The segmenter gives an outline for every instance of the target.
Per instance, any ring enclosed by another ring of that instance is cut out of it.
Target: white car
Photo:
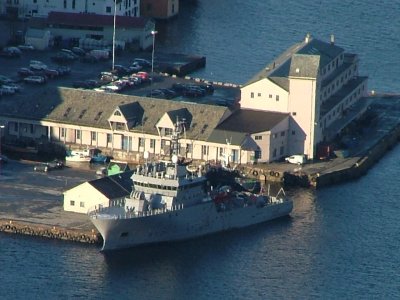
[[[18,48],[21,50],[33,50],[35,49],[34,46],[33,46],[29,44],[24,44],[22,45],[18,45]]]
[[[43,84],[46,82],[46,78],[42,76],[29,76],[27,77],[23,78],[24,82],[28,83]]]
[[[44,70],[48,68],[47,65],[40,61],[32,60],[31,59],[29,67],[33,70]]]
[[[293,156],[286,157],[285,160],[286,162],[294,164],[300,165],[304,164],[307,160],[306,156],[304,155],[291,155]]]

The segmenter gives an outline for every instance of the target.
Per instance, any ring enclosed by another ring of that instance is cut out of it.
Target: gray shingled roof
[[[289,87],[288,80],[289,73],[292,68],[292,59],[295,54],[299,54],[315,56],[319,56],[320,58],[319,66],[323,67],[332,61],[332,59],[339,55],[340,53],[344,52],[343,48],[339,47],[334,44],[311,38],[307,44],[304,40],[295,44],[289,48],[265,67],[246,83],[244,86],[251,84],[265,78],[269,78],[278,85],[288,91]]]
[[[315,55],[294,54],[291,61],[291,65],[289,73],[289,76],[297,77],[310,78],[317,78],[318,73],[319,71],[319,67],[320,57],[321,56]]]
[[[288,117],[288,113],[284,113],[265,111],[242,109],[236,111],[229,117],[219,125],[216,128],[208,139],[209,142],[224,143],[228,140],[234,145],[240,145],[248,134],[252,134],[271,130],[276,125],[287,117]]]
[[[104,93],[93,91],[59,87],[61,88],[46,88],[28,97],[19,97],[12,101],[2,103],[1,108],[0,115],[7,117],[11,117],[29,120],[43,120],[66,124],[70,124],[108,129],[110,128],[108,119],[117,107],[122,107],[127,104],[137,102],[144,111],[144,122],[130,129],[134,132],[142,132],[155,135],[159,135],[155,126],[165,112],[173,112],[185,108],[192,117],[191,127],[186,129],[186,134],[187,138],[202,140],[207,140],[212,131],[219,123],[223,119],[232,113],[228,107],[174,101],[110,93]]]

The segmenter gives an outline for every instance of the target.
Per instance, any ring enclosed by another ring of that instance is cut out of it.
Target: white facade
[[[65,211],[68,211],[80,213],[87,213],[89,209],[93,209],[96,205],[97,207],[100,205],[104,207],[108,207],[110,202],[108,198],[89,183],[85,182],[65,192],[64,193],[64,201],[63,206]]]
[[[4,5],[18,8],[18,15],[20,18],[29,17],[46,17],[50,11],[74,13],[92,13],[104,15],[114,15],[114,0],[39,0],[20,0],[18,1],[9,1],[12,3],[7,3]],[[125,16],[140,17],[140,0],[121,0],[116,6],[116,15]]]
[[[330,141],[347,123],[337,126],[340,121],[352,106],[359,100],[367,95],[367,78],[358,75],[358,59],[357,55],[345,53],[343,49],[335,45],[333,35],[330,43],[314,40],[308,34],[304,41],[291,48],[293,49],[289,56],[286,52],[263,70],[252,80],[241,89],[241,108],[257,109],[267,111],[286,112],[291,115],[290,127],[288,136],[289,154],[306,154],[311,160],[315,157],[318,144],[324,141]],[[358,116],[364,112],[360,109]]]

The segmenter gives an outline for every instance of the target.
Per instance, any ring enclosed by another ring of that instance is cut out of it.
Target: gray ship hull
[[[287,200],[281,202],[271,203],[261,207],[254,205],[246,206],[241,208],[223,211],[218,212],[214,203],[210,201],[192,207],[139,217],[129,218],[115,215],[114,217],[97,215],[90,219],[103,237],[103,244],[102,251],[106,251],[131,247],[146,244],[184,240],[228,230],[245,227],[264,222],[288,215],[292,211],[293,205],[292,201]]]

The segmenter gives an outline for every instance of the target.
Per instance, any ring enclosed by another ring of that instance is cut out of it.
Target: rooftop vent
[[[330,39],[331,46],[332,44],[333,46],[335,42],[335,38],[333,34],[331,34]]]

